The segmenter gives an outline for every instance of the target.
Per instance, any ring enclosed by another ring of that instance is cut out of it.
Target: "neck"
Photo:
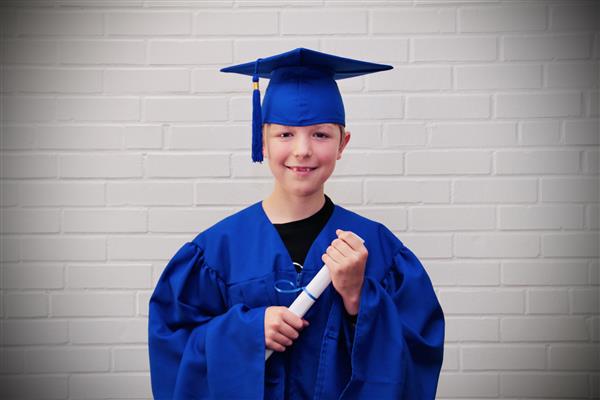
[[[307,218],[319,211],[325,203],[324,191],[322,188],[320,191],[304,196],[298,196],[281,191],[276,189],[262,202],[265,212],[272,223],[286,223]]]

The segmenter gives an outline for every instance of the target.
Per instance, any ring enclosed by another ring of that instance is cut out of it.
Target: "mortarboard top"
[[[341,57],[303,48],[299,48],[266,58],[260,58],[255,61],[223,68],[220,72],[230,72],[252,76],[254,84],[253,98],[252,157],[253,162],[262,162],[262,123],[275,123],[291,126],[304,126],[325,123],[333,123],[345,125],[345,114],[342,98],[335,80],[348,78],[391,69],[390,65],[378,64]],[[258,81],[260,77],[271,79],[261,107]]]

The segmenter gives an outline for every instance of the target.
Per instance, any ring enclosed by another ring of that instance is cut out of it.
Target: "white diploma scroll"
[[[319,297],[331,282],[331,277],[327,266],[324,265],[315,276],[293,302],[288,309],[301,318],[302,318],[315,302],[306,292],[310,293],[317,300]],[[265,362],[272,354],[274,350],[266,349],[265,358]],[[363,244],[364,240],[357,235],[354,234]]]

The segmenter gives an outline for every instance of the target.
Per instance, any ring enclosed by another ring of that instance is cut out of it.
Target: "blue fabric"
[[[259,202],[223,220],[182,246],[166,267],[150,300],[149,345],[152,388],[156,399],[408,399],[422,400],[434,399],[443,356],[444,317],[428,276],[416,256],[384,226],[338,206],[308,252],[303,271],[298,274],[274,226],[270,223]],[[358,317],[354,328],[345,314],[341,298],[331,285],[304,317],[311,323],[284,353],[275,353],[265,364],[264,311],[269,305],[290,305],[297,294],[279,293],[273,288],[276,280],[287,279],[305,286],[322,266],[321,256],[334,238],[337,228],[355,232],[364,239],[369,252]]]

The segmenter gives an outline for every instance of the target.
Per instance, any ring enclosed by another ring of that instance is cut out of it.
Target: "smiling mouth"
[[[316,169],[316,167],[295,167],[285,166],[289,169],[298,172],[308,172],[312,171]]]

